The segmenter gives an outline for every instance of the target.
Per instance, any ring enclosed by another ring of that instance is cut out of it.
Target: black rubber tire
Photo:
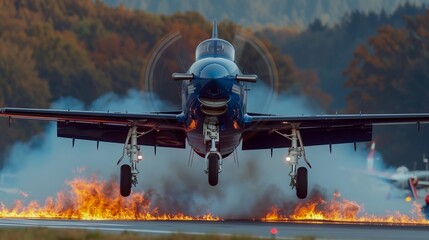
[[[126,197],[127,197],[130,195],[131,191],[131,184],[132,186],[131,180],[132,176],[131,171],[131,166],[126,164],[125,164],[121,166],[120,173],[120,192],[121,196]]]
[[[219,162],[219,158],[217,154],[210,154],[208,157],[208,181],[211,186],[215,186],[218,184]]]
[[[304,167],[300,167],[297,169],[296,184],[296,193],[298,198],[300,199],[304,199],[307,197],[308,187],[308,176],[307,169]]]

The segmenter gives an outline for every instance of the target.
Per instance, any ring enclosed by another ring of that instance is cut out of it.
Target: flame
[[[193,216],[182,213],[168,213],[153,205],[152,192],[133,192],[127,199],[119,195],[119,186],[113,178],[107,181],[93,177],[89,179],[79,178],[67,182],[68,190],[58,192],[55,197],[48,197],[43,205],[36,201],[31,201],[27,204],[17,199],[11,208],[0,202],[0,218],[40,218],[63,219],[102,220],[191,220],[218,221],[222,219],[209,213],[197,216]],[[429,224],[421,211],[421,206],[414,201],[413,205],[412,216],[405,215],[398,212],[381,217],[362,213],[364,208],[359,204],[343,198],[339,192],[335,192],[331,200],[325,200],[320,194],[311,196],[306,201],[300,201],[293,206],[292,210],[288,213],[287,209],[276,206],[272,206],[261,220],[270,222],[275,221],[301,221],[347,223],[415,224]]]
[[[414,201],[411,216],[405,215],[398,212],[381,217],[367,214],[362,214],[363,207],[354,201],[343,199],[339,193],[334,193],[333,198],[329,201],[324,200],[322,197],[318,196],[306,201],[300,202],[295,206],[291,214],[286,214],[284,209],[277,207],[271,207],[266,215],[262,219],[262,221],[314,221],[316,222],[321,221],[326,222],[326,221],[339,223],[343,222],[348,223],[367,223],[400,224],[429,224],[429,220],[427,220],[421,211],[421,205],[415,202]]]
[[[197,127],[197,120],[195,119],[191,119],[191,121],[188,127],[188,131],[191,131],[196,129]]]
[[[108,181],[103,181],[94,177],[90,179],[79,178],[65,182],[71,190],[58,192],[55,198],[51,197],[47,198],[44,204],[40,205],[38,201],[32,201],[25,205],[18,199],[10,209],[2,203],[0,205],[0,217],[5,218],[49,218],[95,220],[195,220],[215,221],[222,220],[209,213],[198,216],[189,216],[182,213],[171,214],[167,213],[161,213],[157,207],[151,206],[151,200],[150,195],[143,192],[133,192],[127,199],[119,195],[119,185],[112,179]]]

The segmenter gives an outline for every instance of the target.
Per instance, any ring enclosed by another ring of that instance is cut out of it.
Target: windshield
[[[219,57],[228,59],[232,61],[234,61],[235,55],[235,51],[233,46],[228,42],[224,40],[215,38],[214,39],[210,39],[206,40],[199,44],[197,48],[196,49],[196,60],[209,57]]]

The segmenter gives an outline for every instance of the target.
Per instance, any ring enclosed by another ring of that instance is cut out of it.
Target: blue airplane
[[[9,122],[14,118],[54,121],[57,123],[57,137],[71,138],[73,143],[77,139],[92,140],[98,142],[111,142],[124,144],[123,153],[117,164],[119,164],[125,156],[129,157],[129,164],[123,164],[120,169],[120,192],[122,196],[130,196],[132,186],[136,186],[138,170],[137,165],[141,158],[140,145],[157,147],[186,148],[186,141],[194,152],[205,159],[209,185],[218,185],[218,175],[222,168],[223,159],[235,152],[241,143],[242,150],[270,149],[281,148],[288,148],[285,160],[291,167],[289,174],[291,188],[296,190],[297,198],[304,199],[307,195],[308,186],[307,167],[298,167],[299,160],[303,159],[311,169],[311,166],[306,156],[304,146],[327,145],[346,143],[354,143],[355,149],[357,142],[371,141],[373,125],[385,124],[421,123],[429,122],[429,113],[403,114],[347,114],[300,116],[284,116],[261,113],[247,113],[247,85],[258,80],[257,75],[246,75],[241,72],[235,61],[235,51],[232,44],[218,37],[217,24],[214,20],[212,37],[200,43],[196,48],[195,61],[186,73],[173,73],[172,78],[176,81],[182,81],[182,110],[177,112],[129,113],[23,108],[0,108],[0,116],[9,118]]]

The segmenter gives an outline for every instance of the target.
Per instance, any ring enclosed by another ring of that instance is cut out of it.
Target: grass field
[[[177,234],[157,236],[148,236],[135,233],[126,232],[118,233],[104,233],[95,231],[77,230],[69,229],[65,230],[42,228],[15,228],[13,229],[0,229],[0,240],[256,240],[256,239],[260,240],[262,238],[255,238],[247,236],[223,236],[207,234],[209,235],[197,235]],[[295,239],[299,240],[313,240],[313,237],[303,237]],[[264,238],[267,239],[275,239],[273,238]]]

